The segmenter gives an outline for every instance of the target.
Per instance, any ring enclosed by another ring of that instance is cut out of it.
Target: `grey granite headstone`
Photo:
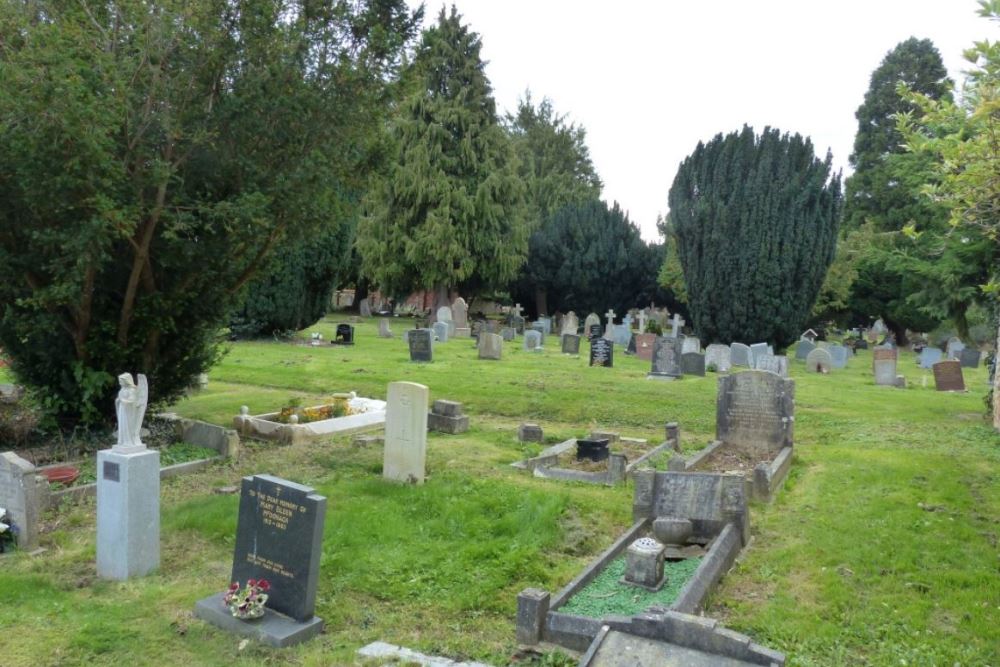
[[[846,367],[848,362],[848,349],[842,345],[838,344],[834,344],[829,347],[827,351],[829,353],[832,363],[833,369],[842,369]]]
[[[751,350],[747,345],[740,343],[732,343],[730,347],[730,362],[732,367],[740,366],[750,368],[751,366]]]
[[[716,344],[710,344],[706,349],[706,368],[714,369],[715,372],[728,372],[731,367],[730,347],[726,345]]]
[[[682,343],[682,339],[666,336],[659,336],[655,341],[650,373],[646,377],[660,379],[675,379],[682,377],[681,358],[680,350]]]
[[[478,341],[478,359],[498,360],[501,359],[503,339],[500,335],[489,333],[480,333]]]
[[[526,351],[540,351],[542,347],[542,332],[533,329],[524,331],[523,348]]]
[[[700,338],[693,336],[688,336],[683,338],[681,349],[681,354],[694,353],[701,353],[701,347]]]
[[[692,536],[698,538],[710,538],[716,536],[728,523],[734,523],[740,531],[744,544],[749,538],[749,519],[746,483],[743,476],[693,472],[655,472],[651,470],[642,470],[632,474],[635,482],[633,508],[635,516],[653,519],[660,517],[670,517],[690,520],[693,528]],[[753,371],[732,377],[748,375]]]
[[[618,347],[627,348],[632,337],[632,333],[627,323],[622,323],[624,324],[613,325],[613,333],[612,331],[613,340]]]
[[[518,333],[523,333],[525,329],[525,321],[524,317],[520,316],[512,316],[510,319],[510,326]]]
[[[806,359],[806,368],[809,373],[830,373],[833,367],[832,357],[827,349],[822,348],[818,348],[810,352]]]
[[[681,370],[683,375],[705,376],[705,356],[696,352],[687,352],[681,354]]]
[[[756,370],[772,372],[784,378],[788,378],[788,358],[782,355],[763,354],[755,358],[754,362]]]
[[[925,347],[922,351],[919,358],[919,364],[921,368],[927,369],[931,369],[935,363],[942,360],[944,353],[940,348],[932,347]]]
[[[751,361],[750,368],[755,368],[754,362],[757,357],[767,354],[772,354],[770,347],[767,343],[757,343],[749,346],[750,348],[750,357]]]
[[[561,344],[562,354],[578,355],[580,345],[581,337],[575,334],[563,334],[561,338]]]
[[[716,427],[717,431],[716,439],[754,453],[772,455],[793,443],[794,405],[794,381],[768,372],[751,370],[733,375],[720,377],[718,383]]]
[[[511,327],[503,327],[501,330],[501,336],[503,340],[509,342],[515,340],[516,334],[517,332],[515,328]]]
[[[545,316],[540,316],[536,322],[536,323],[540,325],[542,333],[546,335],[550,335],[552,330],[552,318]]]
[[[964,343],[958,337],[952,337],[947,342],[946,351],[948,359],[958,359],[961,351],[965,349]]]
[[[436,321],[441,322],[453,321],[454,319],[453,313],[450,306],[442,306],[437,309],[436,314]]]
[[[614,346],[613,342],[604,338],[599,337],[592,339],[591,344],[589,366],[613,367],[614,357]]]
[[[873,371],[875,384],[882,386],[895,386],[897,374],[897,359],[878,359],[873,362]]]
[[[977,368],[980,363],[980,351],[970,348],[964,348],[959,354],[959,359],[960,363],[963,368]]]
[[[448,321],[438,321],[433,324],[432,328],[435,336],[438,341],[444,343],[448,341],[450,332]]]
[[[808,356],[816,347],[815,342],[808,340],[801,340],[796,344],[795,358],[796,360],[805,361]]]
[[[415,329],[407,332],[408,343],[411,361],[418,362],[431,362],[433,358],[433,332],[429,329]]]

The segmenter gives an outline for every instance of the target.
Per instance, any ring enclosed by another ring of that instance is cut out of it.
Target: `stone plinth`
[[[531,423],[524,423],[518,426],[518,440],[521,442],[543,442],[543,433],[542,429],[539,425]]]
[[[98,576],[106,579],[121,580],[146,575],[160,566],[160,524],[159,501],[160,474],[159,453],[151,450],[123,454],[111,449],[98,452],[97,463],[97,531],[96,554]]]
[[[297,621],[267,608],[263,617],[252,620],[243,620],[233,617],[222,601],[226,593],[218,593],[195,603],[195,616],[225,631],[254,639],[275,648],[282,648],[303,642],[319,634],[323,628],[323,621],[315,616],[306,621]]]
[[[469,417],[463,414],[462,404],[458,402],[445,400],[436,400],[428,417],[428,430],[452,434],[467,432],[469,428]]]
[[[658,590],[664,583],[664,560],[665,546],[653,538],[641,538],[634,541],[626,550],[626,562],[624,582],[651,590]]]

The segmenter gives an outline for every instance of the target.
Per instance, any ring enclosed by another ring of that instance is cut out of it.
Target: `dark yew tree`
[[[524,188],[516,172],[516,159],[510,140],[498,120],[490,83],[485,75],[479,36],[462,24],[454,6],[449,14],[442,9],[437,25],[426,31],[413,62],[413,92],[406,97],[391,129],[397,147],[393,166],[371,196],[369,213],[360,221],[356,246],[362,260],[362,274],[385,293],[398,297],[419,289],[434,289],[438,306],[448,301],[450,290],[460,286],[473,291],[502,287],[515,277],[526,257],[528,233],[524,218]]]
[[[897,125],[897,116],[914,112],[917,106],[898,91],[900,84],[932,100],[950,99],[951,84],[939,52],[930,40],[910,38],[891,50],[872,74],[868,91],[856,113],[858,128],[850,161],[855,171],[845,182],[844,231],[857,234],[865,226],[864,237],[874,240],[858,256],[856,264],[857,278],[852,286],[847,305],[853,318],[862,321],[881,317],[894,333],[899,344],[907,344],[906,330],[929,331],[939,324],[944,313],[933,313],[913,298],[926,288],[922,279],[895,256],[905,245],[912,256],[911,244],[897,233],[911,224],[918,230],[946,228],[947,210],[922,195],[921,190],[928,182],[929,161],[927,157],[908,153]]]
[[[247,0],[239,3],[192,0],[81,2],[39,1],[0,4],[0,284],[0,341],[19,380],[34,388],[44,406],[64,424],[101,421],[112,414],[116,375],[125,371],[148,374],[153,402],[175,398],[218,356],[219,334],[245,287],[274,249],[346,223],[344,192],[361,186],[370,167],[369,142],[382,128],[385,90],[419,22],[402,0]]]
[[[693,327],[703,340],[727,343],[768,341],[780,347],[794,341],[808,317],[834,255],[842,199],[839,174],[831,177],[831,156],[817,160],[810,140],[767,127],[759,137],[746,125],[740,132],[717,136],[707,144],[699,143],[694,152],[683,161],[669,193],[668,225],[675,233]]]

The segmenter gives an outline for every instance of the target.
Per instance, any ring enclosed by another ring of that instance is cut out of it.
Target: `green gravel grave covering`
[[[592,581],[584,588],[571,597],[558,611],[598,619],[610,614],[633,615],[644,611],[653,605],[668,606],[674,602],[701,562],[701,558],[690,558],[678,561],[666,561],[664,570],[667,581],[659,591],[653,592],[621,582],[625,569],[625,559],[623,555],[613,561]]]

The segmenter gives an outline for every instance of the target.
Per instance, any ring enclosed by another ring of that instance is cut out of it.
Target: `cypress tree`
[[[510,141],[499,122],[491,89],[480,55],[481,38],[462,24],[454,6],[449,15],[442,9],[436,26],[426,31],[413,64],[414,92],[405,99],[392,131],[398,148],[395,164],[373,195],[370,213],[359,224],[357,247],[362,259],[362,273],[387,293],[400,296],[416,289],[435,289],[439,303],[448,298],[449,289],[462,285],[474,290],[503,286],[515,276],[526,255],[528,234],[523,211],[523,186],[517,176],[516,161]]]
[[[822,162],[815,157],[811,140],[767,127],[759,137],[746,125],[742,131],[716,137],[707,144],[699,143],[694,152],[682,162],[669,194],[670,211],[667,224],[674,231],[688,295],[688,307],[694,329],[703,340],[728,343],[766,341],[782,346],[792,342],[807,319],[833,257],[842,199],[839,174],[831,177],[831,155]]]

